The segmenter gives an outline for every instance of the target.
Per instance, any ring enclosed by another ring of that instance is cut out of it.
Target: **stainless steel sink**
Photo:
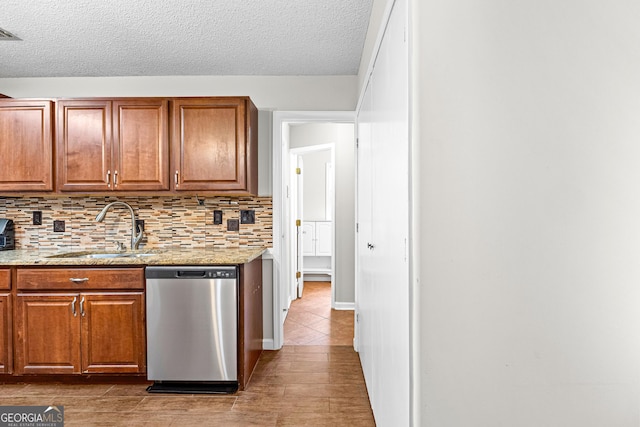
[[[139,258],[151,256],[156,255],[152,253],[128,253],[124,252],[108,253],[103,253],[89,252],[83,251],[85,252],[71,252],[47,256],[47,258],[82,258],[97,259],[120,258]]]

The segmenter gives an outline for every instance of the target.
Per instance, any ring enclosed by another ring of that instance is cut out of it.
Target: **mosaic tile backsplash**
[[[104,206],[114,201],[122,201],[131,205],[138,219],[144,220],[144,236],[139,249],[186,248],[201,249],[255,247],[272,247],[272,197],[242,197],[238,198],[220,197],[200,197],[200,202],[194,197],[108,197],[98,197],[45,198],[41,197],[0,198],[0,218],[12,219],[16,227],[16,249],[82,250],[87,249],[114,250],[120,242],[129,250],[131,234],[131,219],[129,210],[122,206],[113,206],[102,223],[94,219]],[[240,219],[240,210],[255,210],[255,224],[240,224],[239,231],[227,231],[227,219]],[[33,211],[42,211],[42,225],[33,225]],[[214,224],[214,210],[222,210],[223,220],[221,225]],[[65,232],[54,232],[54,221],[65,221]]]

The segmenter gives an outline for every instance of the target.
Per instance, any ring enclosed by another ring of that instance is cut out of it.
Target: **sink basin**
[[[86,252],[71,252],[47,256],[47,258],[82,258],[97,259],[120,258],[139,258],[151,256],[156,255],[151,253],[129,253],[125,252],[107,253],[94,253],[84,251]]]
[[[97,253],[95,254],[89,254],[79,256],[85,258],[98,258],[96,259],[105,258],[140,258],[149,256],[153,256],[155,254],[145,253]]]

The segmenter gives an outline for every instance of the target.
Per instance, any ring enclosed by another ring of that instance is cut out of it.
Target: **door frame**
[[[350,123],[355,125],[355,111],[274,111],[273,116],[273,255],[273,350],[282,348],[284,340],[283,326],[289,304],[284,302],[284,297],[287,289],[290,289],[290,278],[288,274],[290,270],[290,242],[288,222],[289,218],[289,200],[290,196],[289,175],[289,125],[304,123]]]
[[[297,157],[310,153],[324,151],[329,151],[332,166],[331,174],[332,174],[330,182],[326,181],[328,177],[324,179],[326,183],[330,185],[329,193],[331,196],[330,215],[331,219],[325,220],[331,223],[332,248],[331,265],[331,307],[335,308],[335,285],[334,281],[335,275],[335,218],[336,214],[335,209],[336,205],[335,201],[336,197],[335,190],[335,142],[301,147],[289,148],[290,160]],[[290,191],[291,196],[289,209],[293,210],[296,203],[302,203],[302,200],[296,200],[303,192]],[[303,270],[305,264],[301,263],[300,268]],[[304,280],[304,272],[302,271],[302,280]],[[295,259],[292,253],[291,260]],[[293,296],[293,288],[290,295]],[[304,178],[304,167],[302,175]]]

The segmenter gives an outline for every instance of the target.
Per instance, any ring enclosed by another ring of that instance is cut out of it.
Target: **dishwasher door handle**
[[[199,278],[205,278],[208,276],[207,275],[206,271],[202,270],[177,270],[176,273],[176,277],[180,277]]]

